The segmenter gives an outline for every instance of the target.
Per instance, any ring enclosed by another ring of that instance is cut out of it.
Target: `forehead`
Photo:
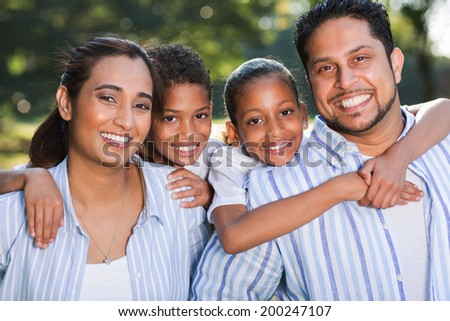
[[[181,112],[185,111],[187,112],[196,110],[196,109],[209,106],[210,103],[207,89],[202,86],[198,84],[185,83],[183,84],[176,84],[167,89],[166,94],[166,99],[164,107],[165,110],[168,109]]]
[[[288,91],[293,94],[292,90],[288,81],[277,73],[270,73],[268,74],[259,76],[246,83],[242,88],[242,92],[241,96],[244,97],[254,96],[263,98],[270,91]]]
[[[135,58],[133,59],[127,56],[118,56],[116,57],[106,57],[102,58],[96,63],[92,69],[87,83],[93,84],[106,83],[114,84],[125,89],[133,89],[138,91],[147,92],[152,91],[152,81],[150,72],[146,64],[142,58]]]
[[[309,57],[308,63],[311,63],[315,60],[324,57],[332,57],[341,55],[349,52],[355,48],[365,46],[376,48],[383,48],[382,43],[371,35],[369,25],[366,21],[347,17],[344,18],[330,19],[321,24],[311,35],[307,44],[307,50]]]

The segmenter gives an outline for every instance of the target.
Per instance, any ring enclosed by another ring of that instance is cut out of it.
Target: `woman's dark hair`
[[[177,85],[188,84],[195,84],[201,86],[207,91],[209,101],[212,101],[212,82],[210,76],[210,71],[206,66],[200,55],[190,47],[177,43],[171,44],[163,44],[159,46],[146,49],[148,56],[150,57],[161,80],[163,85],[162,99],[164,100],[167,96],[164,92],[166,92],[173,87]],[[162,107],[157,110],[162,111]]]
[[[313,32],[323,23],[331,19],[335,19],[347,17],[365,21],[368,23],[371,35],[375,39],[379,40],[383,45],[389,61],[390,61],[390,55],[394,48],[393,38],[391,32],[389,18],[383,4],[369,0],[329,0],[317,4],[307,12],[299,17],[295,24],[294,35],[294,40],[295,46],[307,74],[308,74],[307,64],[309,58],[307,50],[308,41]]]
[[[76,48],[70,48],[64,55],[65,57],[62,62],[64,69],[60,84],[66,87],[71,101],[74,106],[76,105],[81,89],[91,75],[92,70],[101,59],[108,57],[126,56],[132,59],[142,58],[147,66],[152,77],[153,83],[153,91],[154,105],[158,107],[160,98],[160,81],[153,69],[150,59],[144,49],[134,42],[127,40],[114,37],[96,37]],[[42,167],[47,168],[58,165],[67,155],[68,151],[68,123],[60,116],[57,105],[43,123],[39,126],[32,139],[29,151],[30,162],[29,167]]]
[[[232,73],[228,78],[226,82],[224,91],[225,111],[233,124],[237,127],[236,111],[238,99],[245,93],[246,86],[250,83],[263,77],[273,76],[286,83],[291,89],[295,96],[297,103],[300,99],[296,82],[293,76],[287,68],[280,62],[271,58],[255,58],[245,62],[236,69]]]

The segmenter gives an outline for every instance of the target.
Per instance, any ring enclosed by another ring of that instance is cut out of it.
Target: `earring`
[[[307,129],[308,126],[308,122],[307,121],[303,121],[303,129]]]

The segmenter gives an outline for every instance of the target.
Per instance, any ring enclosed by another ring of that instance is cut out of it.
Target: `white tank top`
[[[83,279],[80,296],[80,300],[85,301],[129,301],[133,299],[132,295],[130,277],[127,256],[122,257],[122,258],[112,261],[110,265],[104,264],[86,264],[85,274]]]

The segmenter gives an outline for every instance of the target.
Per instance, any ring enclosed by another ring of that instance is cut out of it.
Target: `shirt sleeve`
[[[8,254],[16,239],[21,229],[26,229],[26,216],[25,205],[22,191],[18,192],[14,192],[0,195],[0,284],[9,263],[9,256]]]
[[[248,176],[249,170],[259,165],[259,163],[252,158],[243,154],[238,147],[224,146],[216,149],[211,158],[209,175],[208,179],[215,192],[212,203],[209,208],[207,215],[210,222],[211,220],[211,212],[217,207],[224,205],[239,204],[246,205],[246,190],[244,184]]]
[[[221,246],[217,234],[214,233],[205,249],[196,271],[192,285],[192,293],[191,298],[194,300],[237,300],[241,301],[252,300],[269,300],[273,297],[281,278],[283,271],[282,261],[276,244],[272,241],[266,243],[247,251],[234,255],[227,254]]]

